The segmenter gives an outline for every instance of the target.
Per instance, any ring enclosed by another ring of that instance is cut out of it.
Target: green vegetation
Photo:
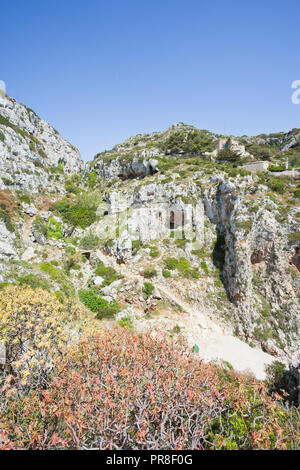
[[[110,302],[105,299],[101,297],[95,289],[91,288],[87,290],[82,289],[78,292],[80,300],[84,303],[85,306],[95,313],[98,319],[111,318],[115,316],[121,309],[120,305],[116,301]]]
[[[300,242],[300,231],[296,231],[298,232],[293,232],[289,233],[288,238],[290,242]]]
[[[90,188],[94,188],[96,184],[97,180],[97,174],[95,170],[92,171],[92,172],[88,174],[88,185]]]
[[[83,205],[79,202],[73,202],[68,199],[64,199],[60,201],[53,204],[51,210],[58,212],[65,222],[74,227],[86,228],[96,221],[96,208],[90,208]]]
[[[17,282],[21,285],[26,285],[31,287],[32,289],[41,288],[45,290],[50,291],[51,290],[51,286],[50,282],[46,279],[33,273],[29,273],[29,274],[24,275],[17,278]]]
[[[48,226],[46,234],[49,239],[53,238],[59,240],[59,239],[63,239],[63,234],[62,227],[61,223],[56,220],[52,217],[49,218]]]
[[[173,133],[162,143],[160,144],[160,148],[166,153],[172,154],[172,155],[180,153],[189,154],[201,154],[205,152],[209,152],[213,151],[214,147],[213,142],[213,135],[209,131],[205,130],[195,130],[197,129],[187,132],[184,130],[180,130]]]
[[[230,163],[237,164],[239,163],[241,158],[239,154],[233,151],[228,147],[225,147],[219,151],[217,157],[218,161],[222,162],[226,162]]]
[[[113,282],[119,279],[120,279],[120,275],[116,272],[114,268],[110,267],[106,267],[103,262],[100,261],[95,271],[95,275],[98,276],[105,278],[102,284],[102,287],[109,285]]]
[[[130,328],[128,329],[133,330],[134,326],[133,328],[132,318],[131,320],[130,316],[124,316],[126,317],[122,317],[118,322],[119,326],[121,326],[123,328]]]
[[[8,231],[12,233],[15,232],[15,226],[9,212],[7,210],[5,205],[3,204],[1,205],[0,206],[0,221],[1,219],[4,223]]]
[[[99,237],[98,237],[91,232],[88,233],[88,234],[84,236],[81,240],[81,247],[86,250],[90,250],[94,249],[98,247],[100,242]]]
[[[143,292],[144,296],[146,299],[150,297],[153,294],[154,290],[154,285],[150,282],[145,282],[143,288]]]
[[[178,259],[169,257],[164,260],[165,267],[169,270],[173,270],[177,269],[184,277],[188,278],[193,277],[191,278],[199,279],[199,272],[197,268],[192,268],[188,260],[182,257]]]
[[[164,269],[162,272],[163,277],[166,278],[170,278],[172,276],[169,270]]]
[[[145,270],[144,273],[144,277],[147,278],[151,278],[157,276],[157,271],[154,269],[150,269],[152,270]]]

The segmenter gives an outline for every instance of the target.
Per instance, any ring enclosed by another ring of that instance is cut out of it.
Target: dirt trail
[[[265,378],[265,366],[273,362],[275,358],[259,349],[252,348],[247,344],[227,332],[207,315],[207,311],[198,306],[194,306],[186,303],[182,298],[169,288],[152,278],[151,281],[161,294],[165,298],[177,304],[185,314],[175,312],[170,315],[162,315],[149,320],[144,318],[139,321],[138,329],[150,329],[153,331],[161,331],[165,332],[172,329],[175,325],[179,325],[183,334],[191,346],[197,345],[199,349],[199,356],[204,360],[208,361],[217,360],[223,360],[228,362],[238,371],[251,373],[257,378],[261,380]],[[111,266],[128,280],[133,280],[137,282],[143,282],[146,280],[140,275],[131,271],[128,265],[118,265],[114,259],[97,249],[97,255],[104,264]]]
[[[25,227],[22,236],[22,240],[23,244],[27,247],[30,246],[34,246],[34,243],[31,241],[30,236],[32,229],[32,225],[35,219],[35,218],[38,214],[37,215],[29,218],[25,221]]]

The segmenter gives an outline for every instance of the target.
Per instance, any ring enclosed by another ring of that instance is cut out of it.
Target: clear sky
[[[0,31],[1,45],[0,80],[6,81],[7,93],[36,111],[42,117],[59,130],[61,134],[79,148],[85,160],[91,159],[97,152],[107,149],[134,134],[163,130],[175,122],[180,121],[217,132],[238,135],[252,135],[300,127],[300,105],[291,104],[292,82],[300,79],[300,0],[61,0],[0,0]]]

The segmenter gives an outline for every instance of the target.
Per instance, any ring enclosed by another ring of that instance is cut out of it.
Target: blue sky
[[[291,103],[291,83],[300,78],[300,0],[184,0],[81,0],[16,0],[7,3],[1,0],[1,46],[0,79],[6,81],[7,93],[32,108],[79,148],[85,160],[91,159],[97,152],[107,149],[134,134],[163,130],[175,122],[180,121],[217,132],[238,135],[251,135],[300,127],[300,107]]]

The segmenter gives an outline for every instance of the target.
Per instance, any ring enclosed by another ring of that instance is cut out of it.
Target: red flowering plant
[[[286,408],[279,395],[270,398],[263,384],[210,364],[205,364],[180,341],[168,337],[154,338],[149,334],[138,334],[117,327],[112,330],[105,330],[92,336],[81,339],[78,344],[69,346],[56,361],[54,371],[46,387],[40,390],[33,390],[25,396],[8,400],[5,412],[0,418],[0,429],[4,436],[0,444],[4,448],[27,449],[178,449],[299,449],[300,439],[299,410],[292,407]]]

